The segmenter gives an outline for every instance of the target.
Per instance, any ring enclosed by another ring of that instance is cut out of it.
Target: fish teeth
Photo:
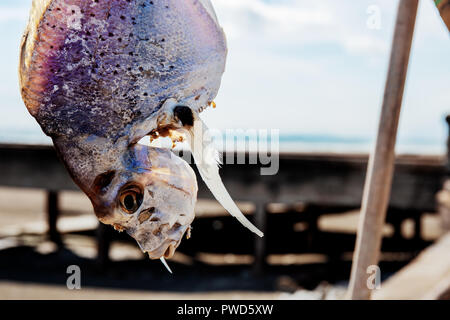
[[[191,237],[192,228],[193,227],[189,226],[186,233],[186,239],[190,239]]]
[[[166,268],[169,272],[170,274],[174,274],[173,273],[168,264],[167,263],[167,262],[164,257],[161,257],[160,260],[162,263]]]
[[[113,224],[113,228],[117,231],[122,232],[126,229],[124,227],[118,224]]]

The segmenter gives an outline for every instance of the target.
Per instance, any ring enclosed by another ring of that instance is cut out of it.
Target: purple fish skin
[[[173,98],[190,106],[204,106],[215,97],[225,64],[226,46],[222,31],[210,16],[200,2],[192,0],[183,1],[175,0],[154,1],[134,0],[100,0],[96,1],[76,0],[53,0],[40,19],[38,37],[26,41],[34,41],[34,49],[30,56],[31,63],[23,68],[23,92],[31,112],[41,124],[48,135],[78,136],[87,133],[109,138],[122,137],[133,123],[140,122],[154,114],[166,99]]]
[[[146,251],[154,251],[157,243],[179,245],[180,234],[169,241],[168,234],[174,224],[185,231],[194,218],[192,200],[195,204],[197,188],[195,176],[191,168],[171,156],[167,150],[157,150],[136,144],[143,137],[158,126],[158,113],[165,102],[170,99],[199,112],[216,97],[224,70],[227,52],[226,39],[207,0],[34,0],[29,23],[22,40],[19,70],[22,97],[30,113],[34,116],[44,132],[52,138],[57,151],[74,180],[89,197],[100,220],[130,233]],[[138,214],[128,215],[121,212],[118,200],[122,187],[134,182],[143,193],[156,184],[176,199],[175,212],[166,213],[178,219],[159,217],[160,224],[136,228]],[[156,174],[161,167],[166,168],[172,177],[168,180]],[[172,226],[163,233],[161,227],[166,224]],[[151,257],[157,259],[161,249]],[[157,234],[159,229],[159,238],[148,234]],[[180,189],[185,197],[179,196]]]

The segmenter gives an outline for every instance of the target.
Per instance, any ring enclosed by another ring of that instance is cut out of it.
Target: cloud
[[[278,46],[300,47],[309,45],[326,44],[336,46],[351,54],[383,55],[387,52],[389,46],[386,40],[386,31],[374,32],[368,29],[366,23],[367,17],[367,6],[371,4],[366,1],[350,6],[350,2],[322,1],[314,1],[290,0],[274,2],[269,2],[262,0],[215,0],[214,3],[218,13],[219,19],[225,30],[230,40],[235,41],[252,39],[252,44],[263,47],[268,44],[272,46]],[[380,4],[385,8],[385,1],[379,0]]]
[[[212,0],[220,22],[227,35],[229,47],[229,57],[223,83],[217,100],[219,108],[204,115],[210,126],[224,128],[230,127],[281,128],[300,132],[373,136],[375,134],[383,93],[398,2],[390,0],[374,0],[342,1],[328,0],[314,1],[292,0]],[[441,122],[443,114],[447,113],[449,95],[444,87],[449,64],[442,57],[447,56],[450,49],[448,33],[431,1],[422,1],[419,10],[405,96],[399,137],[423,137],[440,139],[443,144],[446,137],[446,128]],[[380,29],[368,29],[369,6],[378,6],[380,15]]]
[[[349,36],[343,39],[341,44],[349,53],[356,54],[360,53],[364,54],[369,52],[373,54],[382,55],[386,53],[388,48],[388,44],[382,39],[372,37],[357,35]]]
[[[317,10],[322,8],[317,8],[307,9],[298,7],[295,2],[291,4],[286,4],[274,3],[270,4],[260,0],[248,0],[244,1],[238,0],[217,0],[216,3],[222,10],[246,11],[251,13],[256,16],[260,17],[266,23],[274,23],[280,26],[290,29],[300,25],[295,22],[301,22],[302,26],[309,25],[326,25],[332,20],[332,16],[328,10]]]

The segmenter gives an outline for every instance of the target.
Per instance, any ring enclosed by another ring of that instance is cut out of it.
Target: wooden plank
[[[391,51],[391,55],[377,137],[375,149],[370,158],[364,190],[361,214],[354,257],[352,267],[349,289],[349,298],[354,299],[369,299],[371,292],[367,285],[367,268],[378,263],[382,237],[382,230],[386,215],[386,211],[388,207],[395,161],[395,148],[397,131],[406,78],[418,4],[418,0],[401,0],[399,4],[395,31]]]
[[[368,156],[363,154],[297,153],[299,154],[280,153],[279,170],[275,176],[261,176],[260,172],[261,164],[224,164],[220,173],[231,195],[235,200],[255,202],[259,200],[268,203],[272,202],[287,203],[301,202],[329,206],[345,206],[354,208],[360,207]],[[64,190],[78,190],[51,146],[0,145],[0,186],[35,188],[59,191]],[[398,156],[396,162],[390,205],[400,209],[413,209],[427,211],[435,211],[435,195],[441,188],[445,172],[445,156]],[[199,177],[199,198],[213,199],[212,194]]]
[[[62,190],[79,190],[70,177],[64,166],[59,160],[53,147],[47,146],[2,145],[0,145],[0,185],[5,186],[31,188],[37,188],[57,191]]]
[[[450,288],[450,233],[446,233],[441,239],[431,246],[426,249],[415,259],[407,266],[381,284],[381,289],[373,292],[373,298],[378,300],[385,299],[436,299],[442,297]]]

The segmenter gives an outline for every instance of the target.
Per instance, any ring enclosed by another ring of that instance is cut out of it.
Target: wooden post
[[[435,3],[444,22],[449,30],[450,32],[450,0],[434,0]]]
[[[111,226],[103,224],[104,223],[99,223],[96,231],[97,235],[97,259],[96,263],[99,270],[104,271],[110,261],[109,257],[109,253],[111,244],[112,236],[112,230]]]
[[[399,4],[395,29],[392,45],[389,67],[375,148],[369,160],[362,202],[361,212],[350,280],[348,297],[352,299],[370,299],[371,292],[367,284],[368,277],[367,268],[378,263],[382,237],[382,232],[389,200],[395,159],[395,144],[405,82],[418,4],[418,0],[401,0]]]
[[[61,246],[62,240],[60,235],[57,229],[57,220],[59,212],[58,192],[49,190],[51,191],[47,191],[47,212],[48,232],[49,240]]]
[[[255,275],[259,276],[263,275],[264,270],[266,265],[266,239],[267,235],[260,237],[256,235],[254,236],[255,242],[255,259],[254,264],[253,271]],[[254,214],[254,222],[257,228],[266,234],[267,217],[266,204],[260,201],[255,204],[256,206]]]
[[[450,177],[450,114],[446,116],[446,120],[448,127],[447,148],[447,154],[446,161],[447,173]]]

